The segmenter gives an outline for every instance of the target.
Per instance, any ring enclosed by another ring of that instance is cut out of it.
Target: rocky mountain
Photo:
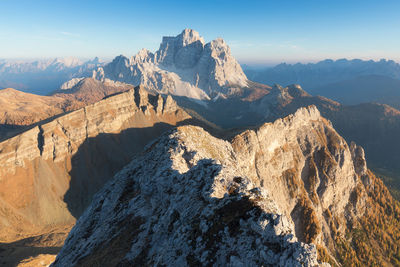
[[[385,175],[385,182],[389,187],[397,199],[400,200],[400,169],[398,165],[400,158],[399,152],[400,146],[398,139],[400,135],[400,111],[387,105],[374,103],[366,103],[364,104],[349,106],[341,105],[339,109],[335,111],[329,110],[324,110],[324,116],[328,117],[332,122],[335,128],[346,140],[353,140],[363,146],[368,156],[368,160],[370,167],[381,175]]]
[[[154,92],[188,97],[194,99],[205,100],[220,96],[227,97],[225,96],[243,95],[245,91],[251,90],[247,82],[247,78],[238,63],[232,55],[229,47],[223,39],[219,38],[208,43],[195,31],[190,29],[185,29],[182,33],[174,37],[163,37],[159,50],[154,53],[144,49],[134,56],[129,59],[122,55],[115,58],[111,63],[99,68],[93,73],[93,77],[102,81],[107,78],[115,81],[119,81],[135,85],[141,84]]]
[[[187,126],[177,128],[148,145],[144,154],[135,159],[114,177],[95,197],[91,205],[77,222],[52,266],[93,266],[100,263],[110,266],[132,265],[229,266],[260,265],[285,266],[315,266],[325,261],[346,266],[353,264],[396,264],[400,262],[391,253],[399,248],[400,208],[392,199],[380,181],[367,169],[363,149],[353,143],[349,146],[336,132],[329,121],[323,118],[314,106],[300,109],[293,115],[265,124],[254,130],[248,130],[236,136],[229,142],[214,137],[199,127]],[[385,226],[390,226],[394,233],[389,239],[383,240],[373,233],[381,234]],[[366,225],[365,221],[376,215],[380,216],[382,221],[376,222],[376,218]],[[364,235],[370,236],[368,240],[363,239]],[[380,214],[371,214],[372,209]],[[370,249],[370,244],[375,244],[374,249]],[[385,225],[379,229],[380,222]]]
[[[83,61],[76,58],[56,58],[54,59],[32,60],[0,60],[0,88],[6,88],[11,87],[25,92],[43,95],[50,93],[60,87],[65,82],[76,77],[85,77],[90,76],[93,70],[105,64],[95,57],[93,60]]]
[[[181,106],[194,111],[209,121],[226,129],[233,128],[240,128],[253,127],[261,124],[265,122],[270,122],[293,113],[300,107],[305,107],[309,105],[316,105],[319,109],[323,110],[327,109],[332,110],[337,110],[340,104],[329,99],[319,96],[315,97],[307,93],[298,85],[292,85],[285,87],[276,84],[271,87],[265,87],[263,96],[253,100],[230,98],[226,99],[222,98],[211,101],[204,101],[205,105],[197,104],[184,98],[176,97],[175,98]]]

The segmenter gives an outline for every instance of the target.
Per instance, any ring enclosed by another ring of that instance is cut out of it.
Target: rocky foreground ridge
[[[4,242],[31,235],[45,228],[73,223],[90,202],[93,195],[110,177],[128,163],[134,154],[140,152],[144,145],[167,129],[192,118],[178,106],[170,96],[166,97],[150,95],[141,87],[132,90],[112,96],[93,104],[54,119],[47,123],[43,123],[21,134],[0,143],[0,228],[0,240]]]
[[[362,148],[353,143],[350,147],[335,131],[329,121],[323,118],[315,107],[300,108],[295,114],[271,123],[267,123],[256,130],[248,130],[236,136],[229,142],[215,138],[200,128],[191,126],[180,127],[150,144],[142,157],[134,160],[121,171],[96,196],[90,207],[79,220],[71,232],[53,266],[90,266],[100,263],[112,266],[128,264],[141,265],[179,265],[183,266],[216,265],[241,266],[245,265],[314,266],[326,260],[333,264],[366,263],[363,250],[357,255],[352,243],[358,241],[355,236],[352,241],[345,238],[372,216],[366,208],[373,209],[383,217],[399,223],[399,210],[384,187],[367,168]],[[369,252],[381,255],[380,262],[371,256],[371,263],[390,263],[386,257],[386,251]],[[387,204],[394,208],[389,214],[382,209]],[[371,241],[381,242],[371,233]],[[374,190],[379,191],[386,196],[379,196]]]

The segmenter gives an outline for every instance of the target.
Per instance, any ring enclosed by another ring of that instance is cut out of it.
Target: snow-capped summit
[[[209,99],[216,96],[219,93],[225,96],[229,96],[237,93],[242,88],[247,87],[247,78],[237,61],[231,54],[230,48],[223,39],[219,38],[208,43],[206,43],[199,33],[191,29],[184,29],[180,35],[172,37],[163,37],[159,50],[153,53],[145,49],[140,50],[135,56],[132,56],[130,60],[122,55],[117,57],[110,63],[94,72],[93,77],[100,80],[109,79],[129,83],[135,85],[141,84],[150,90],[160,93],[165,93],[197,99]]]

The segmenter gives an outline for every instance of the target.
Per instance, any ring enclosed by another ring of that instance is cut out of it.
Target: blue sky
[[[72,0],[66,1],[0,0],[0,58],[35,58],[64,56],[112,58],[120,54],[131,56],[143,47],[155,52],[158,47],[162,36],[179,34],[184,28],[194,28],[208,41],[218,37],[224,38],[230,46],[233,54],[241,63],[251,63],[306,62],[330,58],[393,59],[400,62],[400,1],[365,1],[346,0],[328,1],[324,0],[270,1],[226,1],[222,0],[206,1],[110,1]]]

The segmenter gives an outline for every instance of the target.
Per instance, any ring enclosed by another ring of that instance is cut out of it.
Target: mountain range
[[[315,93],[314,89],[324,85],[350,79],[358,76],[371,75],[376,75],[388,77],[395,79],[400,79],[400,65],[392,60],[387,60],[383,59],[379,61],[355,59],[351,60],[344,59],[334,60],[329,59],[314,63],[310,63],[304,64],[300,63],[292,64],[282,63],[272,67],[257,70],[250,68],[246,68],[245,72],[249,79],[259,82],[267,84],[277,83],[286,85],[291,84],[300,84],[305,87],[310,88],[310,92]]]
[[[50,93],[58,88],[66,81],[76,77],[89,76],[92,74],[92,70],[105,64],[95,57],[93,60],[83,61],[79,59],[70,57],[71,58],[59,58],[43,60],[10,60],[0,59],[0,88],[7,88],[11,87],[28,93],[33,93],[43,95]]]
[[[300,64],[302,63],[290,64],[283,63],[271,68],[257,69],[246,68],[245,72],[249,79],[262,83],[270,84],[277,83],[285,85],[296,84],[300,84],[312,94],[324,96],[340,102],[347,105],[354,105],[369,102],[376,102],[391,105],[397,108],[400,108],[400,65],[392,60],[368,61],[357,59],[351,60],[341,59],[336,61],[330,60],[326,60],[316,63]]]
[[[8,104],[3,115],[4,138],[0,143],[0,220],[0,264],[11,266],[32,255],[28,262],[52,262],[61,246],[63,246],[52,266],[114,266],[137,265],[192,266],[225,265],[230,266],[257,265],[303,266],[400,265],[400,207],[381,180],[368,168],[367,164],[394,170],[397,162],[397,139],[400,111],[384,104],[372,103],[347,106],[322,96],[313,96],[295,84],[287,86],[259,84],[248,79],[222,39],[206,43],[196,31],[186,29],[176,37],[164,37],[159,49],[154,54],[144,49],[129,59],[120,55],[110,63],[95,67],[86,75],[77,75],[47,96],[34,96],[12,89],[0,90],[0,100]],[[74,224],[64,244],[64,239]]]

